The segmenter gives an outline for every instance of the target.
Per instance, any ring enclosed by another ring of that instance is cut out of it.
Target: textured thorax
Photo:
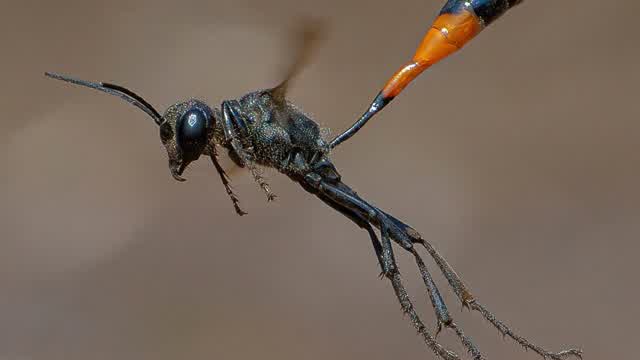
[[[311,119],[289,102],[279,103],[269,91],[256,91],[243,96],[239,101],[242,112],[245,116],[249,135],[250,146],[257,163],[275,168],[284,173],[299,170],[290,166],[291,157],[300,154],[307,163],[328,151],[328,146],[322,137],[319,126]]]

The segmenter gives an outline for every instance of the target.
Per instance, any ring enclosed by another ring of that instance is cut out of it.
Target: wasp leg
[[[436,354],[446,360],[460,359],[456,354],[442,346],[428,330],[417,313],[409,296],[403,284],[394,258],[390,240],[390,232],[396,231],[388,226],[392,224],[383,213],[364,201],[351,195],[324,181],[318,174],[309,173],[301,183],[306,190],[317,195],[326,203],[335,208],[338,206],[351,212],[350,219],[361,219],[356,222],[366,229],[371,227],[371,223],[380,228],[382,240],[378,246],[374,245],[376,252],[380,251],[379,258],[383,271],[384,276],[389,279],[404,313],[408,315],[413,326],[423,338],[427,346]],[[375,232],[368,229],[369,234],[374,242],[378,242]],[[345,211],[338,210],[345,215]]]
[[[269,185],[262,175],[262,172],[254,162],[251,148],[244,145],[242,140],[248,140],[249,136],[247,125],[245,120],[238,110],[239,103],[234,100],[232,101],[223,101],[222,107],[224,122],[224,132],[226,141],[231,144],[231,146],[241,161],[241,165],[247,167],[255,180],[266,194],[268,201],[272,201],[276,199],[276,195],[272,193]],[[237,127],[240,135],[236,130]]]
[[[555,360],[563,360],[570,356],[581,358],[582,352],[576,348],[555,353],[546,350],[532,343],[525,338],[514,333],[511,329],[498,319],[473,297],[456,272],[440,254],[434,249],[432,245],[423,239],[417,231],[400,220],[369,204],[339,180],[335,185],[323,183],[325,187],[333,186],[335,190],[352,199],[369,207],[364,207],[360,212],[380,214],[368,220],[374,225],[387,231],[393,240],[415,256],[417,252],[411,246],[407,246],[407,242],[423,245],[439,267],[455,293],[464,305],[479,312],[505,336],[509,336],[525,348],[533,350],[544,358],[549,358]],[[432,303],[439,321],[453,330],[467,349],[475,359],[482,359],[480,352],[471,341],[453,321],[446,322],[448,312],[436,287],[421,258],[416,257],[416,262],[431,297]]]
[[[465,335],[461,328],[452,319],[438,289],[424,263],[422,259],[414,248],[410,252],[414,255],[414,256],[421,275],[425,284],[435,312],[438,319],[438,334],[441,330],[443,325],[453,330],[460,339],[461,342],[472,356],[474,360],[482,360],[484,358],[472,339]]]
[[[383,216],[379,226],[382,231],[384,225],[387,228],[393,240],[400,245],[406,250],[414,255],[416,263],[426,287],[438,321],[436,336],[441,330],[443,325],[453,330],[467,350],[472,355],[474,360],[480,360],[484,358],[477,347],[469,337],[465,335],[461,328],[454,322],[438,289],[430,274],[421,258],[417,252],[411,245],[414,241],[410,235],[419,234],[412,228],[406,225],[394,217],[374,206],[369,204],[361,198],[350,188],[341,181],[334,185],[347,194],[368,205]]]
[[[460,277],[446,260],[430,243],[423,239],[417,231],[391,215],[386,214],[389,219],[402,229],[406,229],[406,233],[411,237],[413,243],[421,244],[427,251],[434,260],[449,283],[454,292],[464,306],[477,311],[497,329],[504,336],[508,336],[526,349],[530,349],[544,358],[549,358],[555,360],[563,360],[570,356],[582,358],[582,351],[579,349],[568,349],[557,353],[551,352],[531,342],[525,338],[515,333],[505,324],[499,320],[474,297],[467,288]]]
[[[222,104],[223,118],[224,119],[223,128],[226,142],[231,145],[231,147],[238,156],[240,161],[241,161],[240,165],[244,167],[249,160],[249,156],[245,150],[244,146],[241,142],[234,125],[238,123],[238,121],[234,116],[228,101],[224,101]]]
[[[417,231],[391,215],[387,214],[387,217],[393,221],[397,226],[404,230],[406,234],[410,237],[412,242],[423,246],[434,260],[449,283],[455,293],[465,307],[469,307],[470,302],[475,299],[452,267],[435,249],[429,242],[425,241]]]
[[[503,336],[507,336],[511,338],[526,349],[530,349],[532,350],[544,358],[549,358],[555,360],[562,360],[572,356],[577,358],[582,359],[582,350],[578,349],[570,349],[554,353],[532,343],[525,338],[513,332],[510,328],[497,318],[481,304],[475,299],[470,302],[469,306],[473,309],[481,313],[483,317],[489,321]]]
[[[239,204],[239,200],[237,196],[234,192],[230,184],[228,176],[225,171],[222,167],[217,160],[215,150],[210,157],[219,175],[228,195],[232,201],[235,210],[238,215],[242,216],[248,214],[240,208]]]
[[[377,237],[374,229],[367,220],[362,217],[356,213],[341,206],[322,194],[319,193],[315,195],[329,206],[342,214],[368,233],[372,242],[373,247],[382,272],[383,273],[385,272],[384,268],[383,251],[381,244]]]

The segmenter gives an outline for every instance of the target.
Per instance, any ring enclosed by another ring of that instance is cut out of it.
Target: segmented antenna
[[[70,83],[87,87],[107,93],[118,97],[139,108],[151,117],[157,125],[162,124],[163,119],[156,109],[140,96],[128,89],[118,85],[99,82],[99,83],[82,80],[55,73],[45,72],[45,76]]]

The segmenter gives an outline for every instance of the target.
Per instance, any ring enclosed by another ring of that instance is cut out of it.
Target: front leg
[[[244,117],[240,108],[238,101],[235,100],[231,101],[224,101],[222,104],[223,120],[224,118],[223,128],[226,141],[231,147],[236,156],[236,160],[240,166],[248,168],[254,179],[260,186],[267,196],[268,201],[273,201],[277,196],[272,193],[268,184],[262,176],[261,170],[257,167],[254,161],[253,150],[251,146],[246,145],[251,143],[247,122]]]
[[[242,140],[248,141],[248,134],[246,131],[246,124],[240,116],[238,111],[231,106],[231,101],[224,101],[222,104],[223,120],[224,118],[223,129],[226,142],[231,145],[232,150],[234,151],[240,166],[245,167],[250,160],[249,155],[245,150]],[[236,127],[243,130],[242,138],[236,130]]]

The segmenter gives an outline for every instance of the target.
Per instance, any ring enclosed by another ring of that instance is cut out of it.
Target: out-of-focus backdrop
[[[0,40],[2,45],[0,215],[0,360],[172,359],[428,359],[433,357],[402,315],[388,282],[377,279],[379,269],[366,234],[281,175],[268,173],[278,201],[270,205],[248,175],[237,171],[233,183],[249,216],[236,216],[214,170],[205,160],[188,169],[186,184],[172,181],[155,127],[143,113],[116,98],[44,78],[43,71],[68,73],[81,78],[115,82],[135,89],[159,109],[193,95],[214,104],[278,82],[282,67],[290,60],[290,31],[301,18],[312,15],[325,21],[329,31],[310,65],[296,82],[290,97],[334,134],[352,123],[391,74],[409,58],[443,2],[411,0],[233,1],[9,1],[2,5]],[[632,359],[635,355],[639,320],[637,279],[640,224],[640,163],[638,1],[528,1],[512,10],[456,55],[427,71],[359,134],[332,155],[345,180],[367,198],[411,224],[440,249],[482,301],[519,332],[552,349],[582,345],[588,359]],[[477,315],[463,310],[438,276],[453,314],[491,359],[537,359],[501,336]],[[434,326],[433,314],[410,258],[398,254],[405,279],[429,325]],[[462,349],[447,331],[439,338],[455,350]]]

